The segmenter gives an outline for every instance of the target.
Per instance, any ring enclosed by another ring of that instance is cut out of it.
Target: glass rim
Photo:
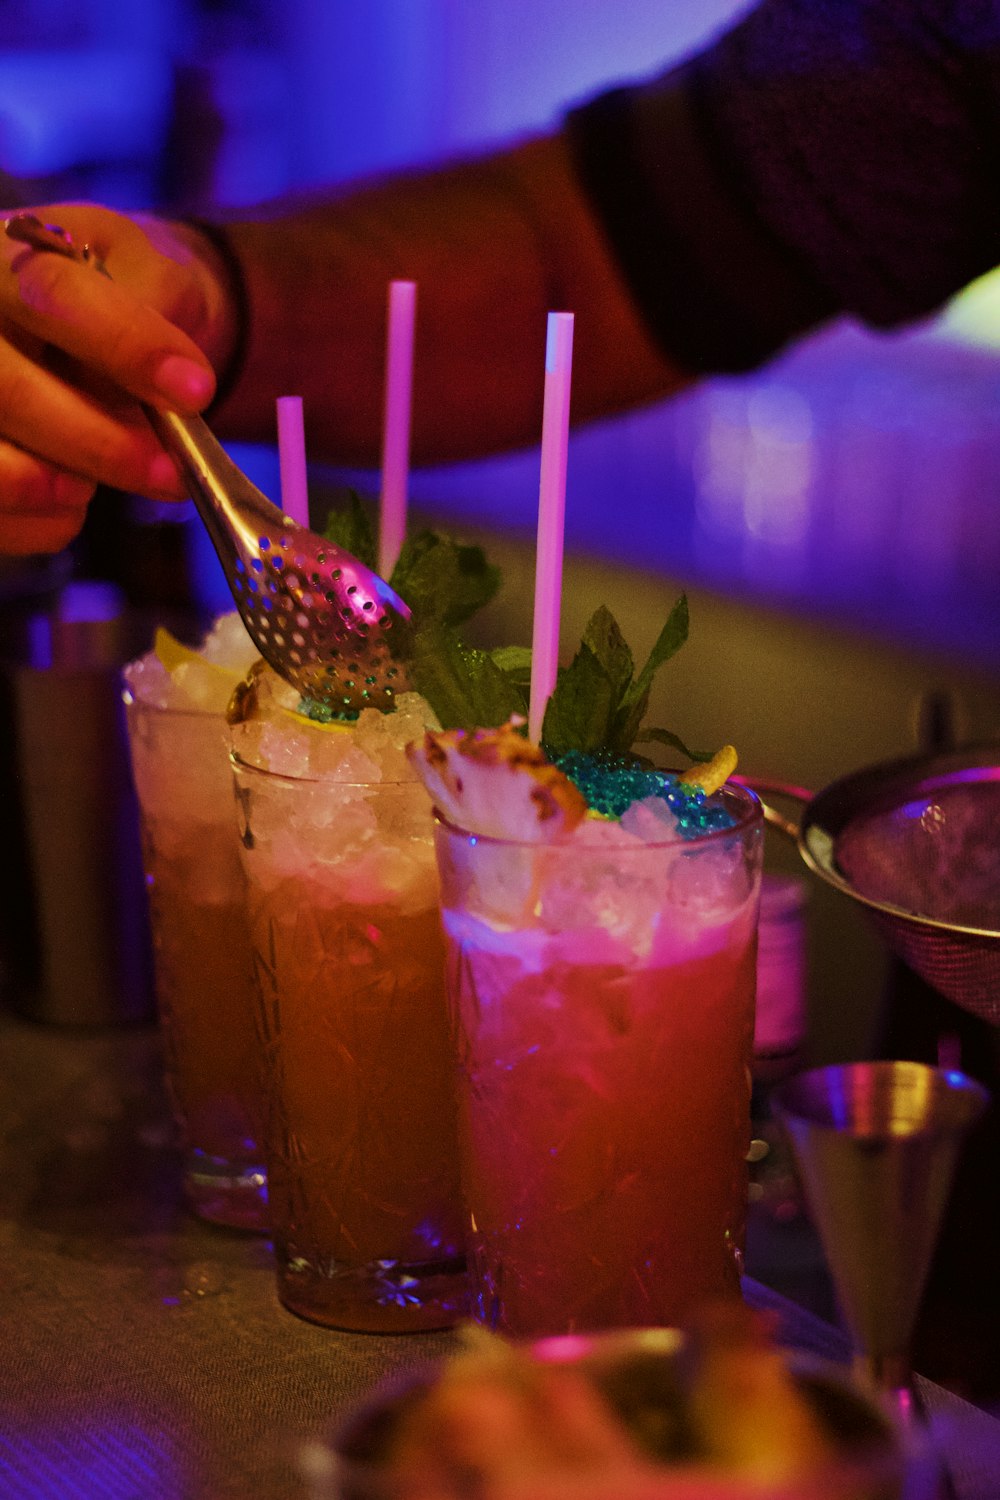
[[[234,773],[238,771],[247,772],[274,783],[282,783],[292,786],[325,786],[363,790],[419,787],[428,796],[419,778],[368,781],[346,780],[320,775],[296,776],[259,765],[247,759],[235,747],[229,746],[228,758]]]
[[[226,709],[160,703],[151,701],[135,691],[124,677],[122,677],[121,690],[121,698],[126,708],[135,707],[143,711],[156,713],[176,718],[204,719],[218,718],[224,726]]]
[[[743,805],[736,822],[729,827],[712,829],[688,837],[676,832],[666,838],[648,841],[637,839],[634,846],[619,844],[581,844],[570,836],[553,840],[533,840],[480,833],[460,826],[444,815],[437,806],[433,807],[435,825],[462,839],[497,847],[525,849],[571,849],[582,854],[607,855],[611,853],[629,855],[643,850],[671,848],[684,849],[701,848],[713,843],[745,834],[757,826],[764,827],[764,810],[760,797],[749,787],[728,782],[711,796],[725,794]]]

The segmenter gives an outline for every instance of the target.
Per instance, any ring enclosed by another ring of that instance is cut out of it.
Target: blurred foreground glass
[[[268,1076],[265,1146],[280,1300],[293,1312],[324,1325],[364,1331],[405,1331],[448,1326],[465,1312],[467,1298],[455,1135],[455,1097],[444,988],[444,964],[429,800],[418,781],[353,783],[279,774],[248,762],[236,747],[232,757],[241,812],[243,853]]]
[[[584,1454],[548,1429],[525,1432],[501,1401],[495,1408],[509,1427],[497,1432],[494,1445],[485,1440],[469,1445],[481,1458],[491,1452],[498,1472],[480,1475],[470,1464],[454,1468],[450,1481],[437,1472],[430,1486],[424,1476],[392,1472],[386,1460],[399,1422],[434,1384],[445,1365],[430,1363],[392,1379],[323,1438],[311,1442],[300,1451],[299,1468],[311,1500],[451,1500],[487,1493],[495,1500],[531,1495],[533,1500],[745,1500],[941,1500],[941,1464],[921,1435],[900,1430],[889,1414],[840,1367],[790,1350],[785,1357],[798,1394],[831,1441],[830,1461],[796,1474],[794,1456],[786,1450],[797,1434],[776,1411],[772,1429],[755,1406],[755,1471],[743,1477],[736,1461],[700,1460],[687,1451],[693,1434],[685,1419],[685,1336],[673,1328],[649,1328],[543,1340],[529,1348],[536,1363],[579,1372],[592,1383],[647,1461],[639,1472],[601,1450],[599,1438]],[[714,1418],[723,1431],[748,1419],[739,1404],[754,1400],[749,1390],[737,1386]],[[770,1482],[761,1475],[765,1462],[791,1477]],[[518,1473],[515,1454],[530,1468]],[[535,1447],[517,1449],[530,1435]],[[737,1449],[746,1441],[746,1432],[736,1438]]]
[[[733,828],[692,838],[628,845],[518,843],[475,836],[439,820],[437,834],[450,999],[459,1061],[459,1130],[476,1318],[515,1337],[615,1327],[675,1323],[703,1299],[738,1294],[746,1204],[756,943],[764,824],[754,795],[733,787],[720,795],[735,820]]]
[[[266,1180],[261,1149],[263,1118],[260,1048],[255,1029],[254,983],[224,718],[220,712],[166,708],[144,700],[127,685],[125,697],[133,770],[140,807],[144,859],[153,935],[156,990],[166,1054],[167,1080],[184,1145],[184,1187],[190,1203],[200,1217],[239,1229],[265,1230],[268,1224]]]

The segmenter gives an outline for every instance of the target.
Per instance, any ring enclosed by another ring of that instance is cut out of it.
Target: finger
[[[94,492],[94,484],[83,478],[51,464],[9,443],[0,441],[0,515],[75,512],[84,511]]]
[[[16,516],[4,517],[0,529],[0,556],[31,556],[39,554],[54,554],[63,550],[73,542],[81,530],[85,516],[85,512],[78,517],[68,516]]]
[[[59,551],[70,543],[82,527],[95,486],[77,476],[57,470],[11,445],[0,442],[0,554],[17,555]]]
[[[156,309],[141,302],[125,288],[98,274],[92,266],[80,264],[52,252],[19,250],[10,261],[3,302],[8,317],[33,334],[107,376],[138,399],[161,409],[174,409],[190,414],[202,410],[215,392],[215,378],[209,362],[191,338]]]
[[[57,204],[39,211],[44,220],[59,222],[77,245],[89,245],[96,256],[105,262],[112,280],[132,294],[137,303],[156,310],[190,337],[216,369],[213,353],[223,357],[231,347],[234,334],[229,272],[202,234],[190,227],[141,213],[128,217],[94,204]]]
[[[44,341],[29,333],[26,329],[19,327],[8,320],[2,320],[0,324],[0,341],[11,345],[17,349],[26,357],[34,360],[39,363],[45,363],[47,347]]]
[[[60,469],[68,468],[89,481],[165,499],[183,498],[185,490],[175,465],[163,452],[138,408],[111,411],[9,345],[0,360],[0,433],[10,442]]]

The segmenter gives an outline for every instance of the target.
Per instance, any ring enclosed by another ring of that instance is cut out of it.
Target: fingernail
[[[214,391],[214,379],[206,368],[183,356],[171,355],[163,359],[154,372],[154,383],[158,392],[167,400],[185,406],[200,407],[207,403]]]
[[[178,470],[173,460],[165,452],[154,456],[147,472],[148,487],[153,491],[171,494],[180,494],[182,490]]]

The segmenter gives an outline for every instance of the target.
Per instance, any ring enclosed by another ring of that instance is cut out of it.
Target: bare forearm
[[[260,222],[229,225],[229,240],[244,270],[251,311],[246,367],[238,386],[217,415],[217,425],[231,436],[260,437],[272,434],[275,395],[296,392],[304,397],[313,454],[344,462],[376,463],[381,435],[386,293],[390,278],[413,278],[419,285],[413,431],[413,453],[417,462],[448,460],[535,441],[540,427],[546,313],[556,309],[576,312],[573,419],[581,421],[660,396],[682,385],[684,377],[663,361],[634,309],[592,214],[573,177],[564,143],[557,137],[529,142],[499,155],[346,192],[337,202],[312,205]]]
[[[577,422],[663,395],[684,382],[651,342],[571,168],[565,144],[559,138],[527,144],[484,160],[348,191],[338,199],[267,215],[267,220],[230,226],[221,239],[202,227],[149,218],[138,223],[99,205],[44,205],[37,211],[43,222],[61,225],[76,244],[94,246],[108,267],[110,279],[69,257],[30,251],[0,236],[0,553],[63,547],[79,529],[96,483],[167,499],[184,495],[183,480],[142,416],[140,404],[192,413],[206,408],[217,388],[212,371],[237,378],[211,415],[219,435],[273,441],[275,396],[300,393],[305,399],[310,454],[337,462],[376,465],[380,458],[387,282],[401,276],[419,283],[413,446],[416,462],[444,461],[539,440],[546,313],[561,308],[577,313],[572,414]],[[248,316],[239,318],[240,288],[246,289]],[[246,333],[246,361],[239,360],[241,327]]]

